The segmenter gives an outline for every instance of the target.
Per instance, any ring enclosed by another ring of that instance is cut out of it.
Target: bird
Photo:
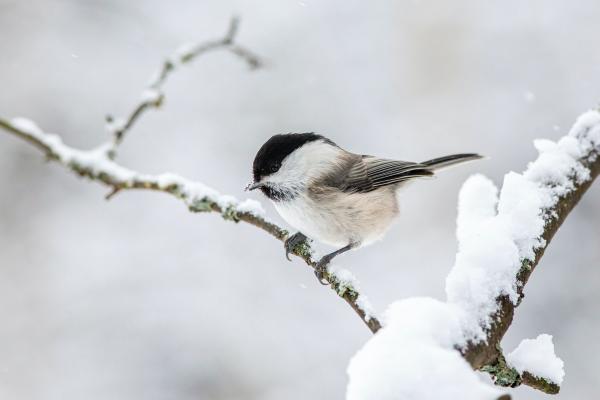
[[[450,166],[482,158],[480,154],[472,153],[453,154],[420,162],[402,161],[352,153],[343,149],[331,140],[321,135],[310,132],[280,134],[274,135],[261,146],[255,156],[252,167],[253,182],[247,186],[246,190],[258,189],[272,201],[277,213],[298,232],[287,238],[284,244],[287,259],[294,248],[310,239],[335,247],[335,251],[321,257],[315,267],[315,274],[321,284],[328,284],[326,277],[326,268],[333,258],[350,250],[366,246],[382,238],[399,213],[397,192],[409,182],[421,178],[433,177],[437,171]]]

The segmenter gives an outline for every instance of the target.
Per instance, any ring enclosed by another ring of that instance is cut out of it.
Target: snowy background
[[[436,180],[414,184],[404,193],[403,216],[384,241],[340,258],[338,263],[354,272],[374,305],[381,310],[394,299],[425,295],[444,299],[445,278],[454,261],[456,202],[461,183],[473,172],[483,172],[499,184],[504,172],[522,170],[537,154],[530,141],[541,136],[556,139],[566,133],[577,116],[600,101],[599,3],[592,1],[513,1],[326,1],[100,1],[0,0],[0,75],[2,79],[1,116],[28,116],[48,131],[60,133],[68,144],[88,148],[106,140],[102,116],[126,114],[161,61],[184,41],[221,37],[233,13],[243,17],[239,41],[264,57],[267,67],[253,73],[227,52],[214,53],[177,72],[167,84],[165,107],[144,117],[122,145],[120,162],[145,173],[176,172],[242,198],[255,151],[272,133],[314,130],[357,152],[417,161],[454,152],[478,151],[491,159],[448,171]],[[349,307],[319,284],[303,263],[285,261],[281,244],[252,227],[223,222],[217,215],[192,215],[168,195],[125,192],[105,203],[106,188],[79,180],[58,166],[44,163],[37,150],[0,131],[0,365],[0,398],[23,399],[320,399],[341,398],[345,390],[347,362],[371,335]],[[565,361],[566,378],[556,399],[588,398],[597,392],[595,361],[600,354],[600,343],[592,339],[600,329],[597,305],[600,298],[600,185],[594,186],[562,227],[528,285],[525,299],[503,344],[512,350],[523,338],[552,333],[557,355]],[[515,391],[516,399],[542,399],[546,396],[526,387]],[[279,220],[271,206],[264,202],[272,218]]]

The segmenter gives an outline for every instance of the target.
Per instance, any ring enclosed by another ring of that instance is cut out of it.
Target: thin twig
[[[112,197],[113,197],[121,191],[121,189],[117,187],[114,187],[109,193],[105,195],[105,199],[108,200],[112,199]]]
[[[179,49],[174,55],[166,59],[157,73],[141,96],[140,100],[134,107],[126,118],[114,118],[111,116],[107,116],[107,126],[114,137],[114,147],[118,146],[123,140],[126,134],[147,110],[160,107],[165,98],[162,88],[171,74],[180,65],[192,62],[200,56],[214,50],[226,49],[248,64],[251,69],[258,69],[262,64],[261,59],[247,48],[235,43],[235,39],[239,28],[239,18],[233,17],[230,21],[228,29],[225,35],[220,39],[208,41],[196,44],[192,44]]]

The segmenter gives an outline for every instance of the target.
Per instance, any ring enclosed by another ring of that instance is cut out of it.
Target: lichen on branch
[[[164,61],[158,72],[140,97],[140,101],[127,118],[108,118],[108,128],[113,136],[111,140],[91,150],[80,150],[64,144],[60,136],[45,132],[32,121],[25,118],[0,119],[0,128],[26,141],[43,152],[48,160],[57,162],[78,175],[106,185],[111,189],[106,196],[108,200],[118,193],[127,190],[149,190],[167,193],[184,202],[190,212],[212,212],[219,213],[223,219],[235,222],[245,222],[260,228],[280,241],[286,241],[289,232],[267,219],[260,203],[251,199],[241,201],[230,195],[225,195],[202,183],[193,181],[175,174],[167,173],[155,175],[144,174],[125,167],[115,161],[117,147],[122,142],[124,135],[148,109],[160,106],[164,99],[162,87],[172,73],[181,65],[188,63],[213,50],[223,49],[229,51],[244,62],[252,69],[259,68],[262,64],[260,58],[248,49],[236,43],[239,22],[238,18],[233,18],[225,35],[220,39],[183,45]],[[329,272],[325,277],[334,291],[347,302],[371,331],[376,332],[381,326],[374,314],[365,296],[360,295],[356,284],[352,285]],[[312,259],[312,251],[308,243],[294,249],[293,253],[305,261],[309,267],[315,268],[317,262]]]
[[[540,140],[534,142],[540,156],[521,174],[511,172],[506,175],[500,191],[487,177],[476,175],[467,180],[460,191],[457,224],[458,254],[446,282],[447,301],[428,298],[410,298],[394,302],[385,313],[386,326],[361,349],[352,360],[349,369],[348,400],[366,400],[370,398],[392,399],[394,393],[409,393],[411,398],[436,398],[459,391],[467,385],[469,393],[460,398],[477,399],[498,398],[500,394],[474,378],[473,369],[489,372],[499,386],[512,387],[524,384],[549,393],[558,393],[561,378],[553,382],[551,376],[538,376],[531,370],[518,371],[513,365],[508,365],[500,348],[501,341],[512,321],[515,309],[522,301],[524,288],[556,231],[600,172],[600,112],[593,110],[581,115],[569,133],[558,141]],[[551,373],[554,377],[564,375],[560,366]],[[465,359],[471,369],[464,369]]]
[[[523,298],[524,288],[555,233],[600,172],[600,112],[590,111],[580,117],[569,134],[557,142],[542,140],[535,143],[540,155],[523,174],[507,173],[500,195],[492,182],[481,176],[469,179],[462,189],[457,232],[460,250],[447,282],[447,302],[430,299],[407,299],[392,304],[389,316],[394,323],[375,336],[355,358],[349,370],[360,372],[358,381],[351,375],[352,390],[371,395],[369,376],[381,372],[376,384],[387,377],[397,386],[412,376],[408,373],[398,377],[398,369],[378,370],[394,366],[392,361],[365,367],[361,360],[373,360],[371,351],[384,357],[396,356],[399,362],[411,361],[411,371],[418,378],[427,375],[428,369],[419,370],[419,365],[432,366],[442,356],[453,368],[439,368],[433,377],[443,380],[460,370],[464,380],[490,396],[497,396],[497,389],[479,385],[473,378],[473,369],[489,372],[500,386],[528,385],[548,393],[557,393],[560,388],[557,383],[526,370],[520,372],[507,363],[500,347],[501,340],[512,322],[515,310]],[[0,128],[38,148],[48,159],[56,162],[78,175],[108,186],[110,190],[107,199],[125,190],[152,190],[166,193],[182,201],[191,212],[215,212],[228,221],[250,223],[283,242],[289,232],[267,219],[261,205],[253,200],[239,200],[205,185],[174,174],[147,175],[125,167],[115,161],[116,151],[124,136],[147,110],[160,106],[164,100],[162,87],[173,70],[216,48],[228,50],[253,68],[261,66],[260,58],[235,42],[239,20],[234,19],[222,39],[183,46],[164,62],[127,118],[107,118],[111,140],[91,150],[80,150],[64,144],[59,136],[44,132],[33,122],[23,118],[0,119]],[[374,334],[383,329],[355,279],[348,271],[330,268],[324,276],[336,294],[345,300]],[[310,245],[304,242],[292,251],[313,269],[317,266]]]

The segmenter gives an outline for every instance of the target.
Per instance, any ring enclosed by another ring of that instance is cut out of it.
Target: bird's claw
[[[331,260],[328,256],[323,256],[316,264],[314,269],[315,269],[314,273],[318,280],[322,285],[329,285],[330,283],[327,278],[327,266]]]
[[[307,238],[305,235],[300,232],[298,232],[293,235],[287,238],[284,243],[285,253],[286,258],[290,261],[291,261],[290,254],[294,254],[294,249],[299,245],[305,242],[306,242]]]
[[[331,254],[323,256],[316,264],[315,263],[314,272],[319,282],[323,285],[329,285],[327,267],[333,257]],[[297,247],[302,244],[307,242],[307,237],[300,232],[298,232],[293,235],[287,238],[284,243],[285,253],[287,259],[291,262],[290,254],[294,254]]]

